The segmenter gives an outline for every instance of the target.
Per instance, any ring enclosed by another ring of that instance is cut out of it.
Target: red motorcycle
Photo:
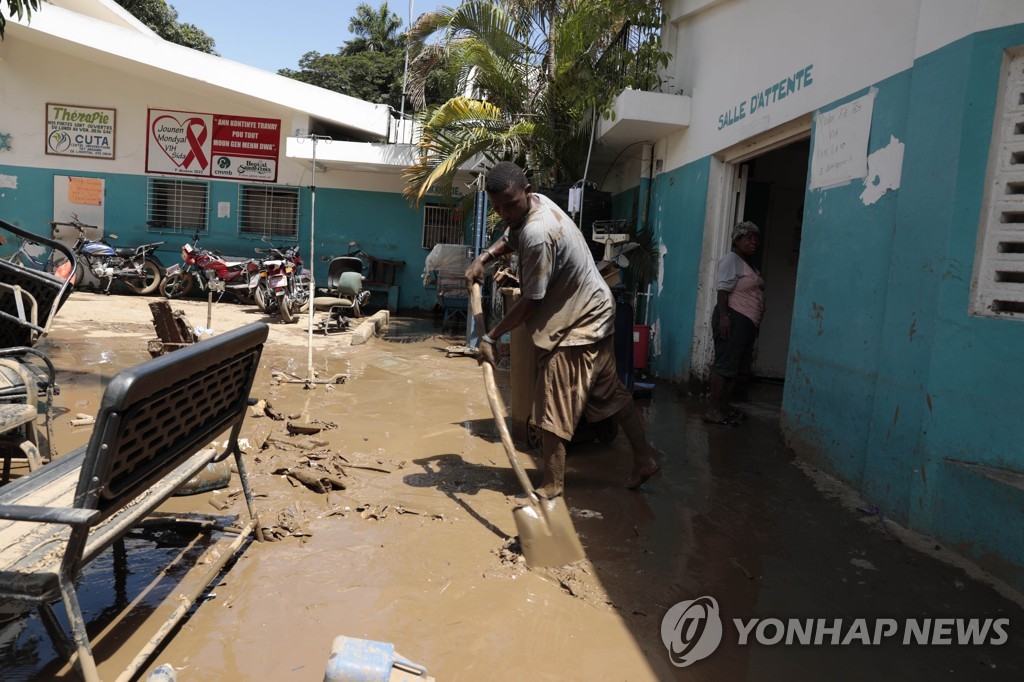
[[[256,286],[250,280],[250,288],[258,305],[262,311],[270,313],[277,309],[285,323],[294,323],[308,300],[309,272],[303,268],[298,245],[281,248],[271,246],[266,249],[257,249],[257,252],[270,255],[261,262],[261,271]]]
[[[254,301],[250,288],[250,274],[253,269],[259,268],[259,264],[252,260],[228,261],[219,254],[199,247],[199,232],[193,236],[192,243],[187,243],[182,246],[182,254],[183,264],[168,267],[164,278],[160,285],[160,291],[166,298],[173,299],[187,296],[196,286],[201,291],[212,291],[219,292],[221,297],[226,290],[244,304],[250,304]]]

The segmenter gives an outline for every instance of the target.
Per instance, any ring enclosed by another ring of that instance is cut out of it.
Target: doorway
[[[810,144],[810,140],[805,138],[742,162],[739,175],[746,181],[741,213],[736,219],[752,221],[761,228],[762,245],[752,262],[765,279],[765,312],[755,350],[752,373],[758,379],[784,380],[786,368],[797,276]]]

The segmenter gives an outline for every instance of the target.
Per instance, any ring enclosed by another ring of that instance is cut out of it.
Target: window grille
[[[422,247],[429,250],[439,243],[464,244],[464,231],[455,209],[433,205],[425,205],[424,210]]]
[[[209,183],[192,181],[150,178],[147,189],[147,225],[154,228],[185,232],[204,231],[208,230],[209,200]]]
[[[1004,58],[989,160],[988,179],[980,226],[979,245],[973,281],[972,314],[978,315],[1024,319],[1024,52]]]
[[[288,239],[298,239],[299,193],[298,188],[273,186],[243,186],[239,190],[239,234],[246,235],[271,236]]]

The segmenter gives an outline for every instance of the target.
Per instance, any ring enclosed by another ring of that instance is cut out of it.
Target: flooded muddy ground
[[[662,472],[637,493],[622,488],[631,467],[627,441],[575,444],[569,449],[566,498],[588,559],[558,570],[530,571],[513,546],[518,489],[487,405],[482,375],[474,360],[445,352],[465,340],[444,336],[433,320],[393,317],[386,335],[353,346],[346,335],[314,335],[314,364],[323,377],[345,372],[347,383],[314,388],[274,381],[275,370],[306,376],[307,355],[304,322],[288,326],[273,322],[253,392],[283,418],[249,417],[243,436],[267,445],[246,455],[262,525],[274,541],[250,543],[150,665],[173,664],[180,680],[321,680],[336,635],[388,642],[439,680],[620,680],[935,679],[1023,679],[1024,675],[1024,599],[970,567],[943,560],[949,551],[903,531],[826,477],[798,463],[782,444],[777,425],[781,387],[758,384],[746,408],[751,418],[736,428],[701,423],[702,405],[658,383],[651,399],[636,401],[653,443],[665,453]],[[57,448],[63,454],[87,442],[90,428],[69,425],[77,413],[95,414],[103,388],[118,370],[149,358],[145,341],[154,338],[146,299],[75,293],[60,313],[49,338],[41,345],[59,369]],[[149,638],[187,571],[167,563],[195,551],[190,538],[165,531],[133,532],[124,557],[111,551],[88,567],[79,590],[93,638],[101,675],[112,680],[130,658],[124,640]],[[662,633],[662,620],[674,604],[706,595],[717,601],[723,628],[718,648],[685,669],[672,664]],[[0,678],[14,679],[74,679],[55,653],[38,618],[32,615],[0,624]],[[841,640],[858,619],[897,621],[900,633],[874,644],[854,635],[847,644],[770,644],[775,626],[762,627],[759,643],[749,619],[843,620]],[[1008,619],[1005,642],[963,646],[902,644],[907,619]],[[242,511],[236,478],[227,490],[172,499],[172,511]],[[216,331],[267,318],[253,309],[218,303],[209,324]],[[286,472],[313,465],[341,483],[314,490]],[[206,324],[206,303],[175,302],[195,324]],[[289,434],[289,418],[323,428],[314,435]],[[750,641],[742,645],[734,618],[750,629]],[[124,605],[134,602],[134,618],[115,617]],[[508,371],[498,371],[499,384],[508,385]]]

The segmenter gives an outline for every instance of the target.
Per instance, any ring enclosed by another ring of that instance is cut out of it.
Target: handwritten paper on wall
[[[811,169],[810,189],[819,189],[843,184],[855,178],[864,178],[867,173],[867,151],[875,92],[871,93],[826,112],[816,113],[815,118],[814,145]]]
[[[103,180],[99,178],[75,177],[69,177],[68,192],[68,201],[72,204],[98,206],[102,204],[103,190]]]

